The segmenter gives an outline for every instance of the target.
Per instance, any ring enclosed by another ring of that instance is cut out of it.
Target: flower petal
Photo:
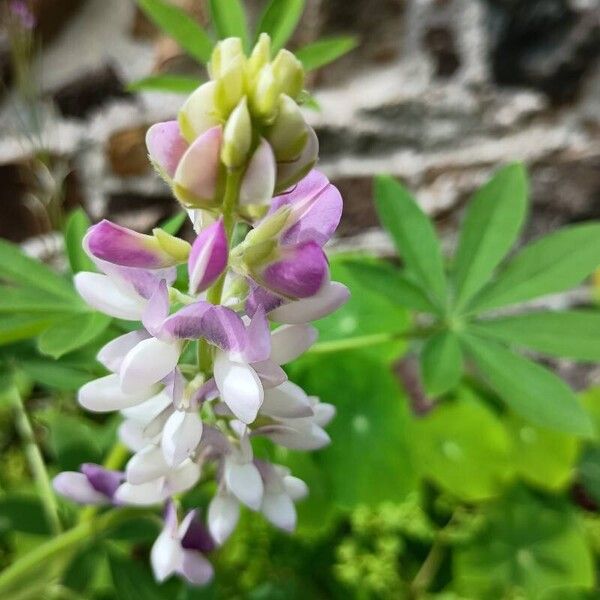
[[[110,371],[114,372],[118,372],[122,362],[127,353],[140,342],[149,337],[148,333],[143,329],[127,333],[116,338],[101,348],[97,356],[97,360]]]
[[[285,493],[266,493],[261,506],[261,511],[266,518],[275,526],[285,531],[291,532],[295,529],[297,517],[295,507],[290,497]]]
[[[208,508],[208,522],[209,530],[214,540],[221,545],[231,534],[235,528],[239,519],[240,513],[240,505],[237,499],[230,495],[225,493],[218,493],[211,501]]]
[[[166,342],[156,338],[149,338],[139,343],[127,354],[122,363],[120,371],[121,388],[127,393],[136,393],[158,382],[168,375],[177,366],[182,346],[176,342]]]
[[[181,109],[178,116],[178,121],[184,138],[191,142],[197,137],[216,125],[219,125],[219,116],[216,112],[214,99],[216,87],[216,81],[210,81],[201,85],[190,95]]]
[[[263,361],[252,363],[252,368],[254,369],[265,389],[275,387],[287,381],[288,377],[284,370],[272,360]]]
[[[167,477],[166,494],[170,496],[186,491],[194,486],[200,478],[201,470],[200,466],[195,462],[190,459],[187,459],[174,470],[170,471]]]
[[[174,120],[154,124],[148,130],[146,134],[146,144],[151,162],[162,177],[168,181],[173,178],[178,164],[180,160],[189,145],[182,136],[178,122]]]
[[[294,501],[300,500],[308,496],[309,492],[308,487],[304,481],[294,476],[288,475],[283,476],[283,484],[286,492],[289,497]]]
[[[120,383],[118,375],[112,374],[89,382],[80,388],[78,395],[78,400],[79,404],[88,410],[94,412],[106,412],[128,408],[144,402],[157,393],[158,389],[154,386],[150,385],[144,388],[140,388],[132,393],[123,392]]]
[[[191,584],[198,585],[205,585],[214,577],[214,571],[212,565],[203,555],[198,552],[191,550],[184,550],[181,564],[177,572],[184,576]]]
[[[146,301],[132,289],[128,289],[126,285],[120,285],[106,275],[88,272],[80,272],[75,275],[74,282],[76,289],[88,305],[110,316],[127,320],[140,320],[146,305]]]
[[[163,391],[147,400],[135,406],[122,410],[121,412],[125,418],[134,421],[140,425],[144,434],[149,440],[162,431],[164,424],[174,410],[172,400],[167,391]]]
[[[239,201],[240,205],[257,205],[269,203],[274,193],[276,171],[277,171],[275,159],[271,146],[266,140],[262,139],[258,147],[254,153],[249,163],[241,184]]]
[[[348,300],[350,293],[346,286],[338,282],[331,282],[323,286],[315,296],[309,298],[305,298],[282,305],[269,313],[269,319],[279,323],[296,324],[307,323],[324,317],[336,310]]]
[[[264,397],[264,390],[259,378],[254,370],[248,364],[231,361],[224,352],[217,352],[214,367],[214,378],[222,399],[229,407],[237,418],[246,423],[252,423],[255,419]]]
[[[200,232],[194,243],[188,259],[189,289],[191,294],[196,294],[205,290],[214,283],[226,268],[228,259],[228,242],[222,219],[220,219]]]
[[[317,161],[319,150],[319,144],[317,136],[312,128],[308,126],[308,138],[300,157],[294,161],[285,163],[281,162],[277,163],[277,168],[276,191],[282,191],[287,189],[300,180],[309,172]]]
[[[60,495],[80,504],[103,505],[109,503],[109,498],[95,489],[92,485],[87,477],[81,472],[60,472],[53,480],[53,488]]]
[[[268,322],[264,310],[261,306],[253,316],[247,328],[247,340],[243,355],[245,360],[250,363],[264,361],[269,358],[271,351],[271,337]]]
[[[161,450],[157,445],[149,445],[131,457],[126,466],[126,473],[127,481],[133,485],[139,485],[167,475],[170,469],[165,460]]]
[[[118,487],[123,482],[125,478],[123,473],[118,471],[109,470],[99,465],[91,463],[85,463],[80,466],[81,471],[87,478],[94,489],[108,498],[112,499]]]
[[[319,332],[312,326],[307,324],[297,324],[295,325],[284,325],[274,330],[271,335],[271,360],[280,365],[286,364],[294,360],[308,350],[316,340]]]
[[[256,466],[251,462],[239,463],[236,458],[230,456],[225,460],[224,476],[225,482],[229,491],[241,502],[253,510],[258,510],[261,504],[264,488],[261,476]]]
[[[180,464],[195,450],[200,441],[202,433],[202,422],[197,412],[175,411],[169,418],[165,424],[162,436],[162,448],[163,454],[168,465],[172,467]]]
[[[181,542],[183,548],[189,550],[195,550],[204,553],[212,551],[215,547],[215,543],[206,527],[199,519],[195,510],[188,513],[182,522],[178,532]]]
[[[276,387],[265,390],[264,399],[260,412],[263,414],[278,418],[292,418],[311,417],[314,413],[307,395],[301,387],[291,381],[287,381]]]
[[[220,162],[219,158],[222,139],[222,127],[215,127],[205,132],[193,142],[183,156],[177,168],[174,178],[174,194],[186,207],[197,208],[215,206],[218,202],[216,196]]]
[[[169,299],[167,287],[165,280],[161,280],[158,284],[154,292],[148,302],[142,318],[142,322],[146,330],[153,336],[157,336],[160,328],[167,317],[169,312]]]
[[[180,569],[184,558],[184,552],[178,540],[173,538],[168,530],[163,530],[154,543],[151,550],[150,560],[154,575],[158,582],[161,582]]]
[[[275,443],[289,449],[310,451],[322,448],[330,443],[330,437],[323,429],[314,423],[295,427],[293,421],[290,420],[285,423],[264,426],[254,430],[252,435],[263,435]]]
[[[134,485],[128,482],[124,482],[118,489],[115,494],[115,500],[120,504],[142,506],[149,506],[163,502],[168,496],[164,489],[164,478],[160,478],[138,485]]]

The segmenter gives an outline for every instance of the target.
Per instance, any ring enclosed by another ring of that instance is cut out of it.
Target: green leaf
[[[591,447],[585,449],[578,468],[579,474],[578,478],[581,482],[585,490],[595,502],[600,504],[600,447]]]
[[[407,434],[408,412],[406,400],[387,366],[364,352],[346,352],[326,356],[308,356],[294,364],[291,370],[291,378],[299,383],[309,394],[319,396],[321,401],[332,403],[337,407],[337,415],[327,427],[327,431],[334,443],[313,456],[331,483],[333,500],[341,506],[351,508],[363,503],[374,506],[383,501],[403,500],[416,484],[414,471],[410,459]],[[378,482],[374,486],[374,476]]]
[[[444,331],[434,335],[426,341],[421,353],[421,368],[426,391],[429,395],[436,396],[442,395],[455,387],[461,380],[463,369],[463,357],[459,341],[456,335],[449,331]]]
[[[513,597],[536,598],[544,591],[557,586],[580,586],[592,589],[595,579],[593,558],[578,519],[567,503],[562,501],[546,502],[523,490],[518,490],[508,497],[484,508],[484,514],[487,524],[472,542],[455,548],[453,568],[457,592],[469,598],[494,599]]]
[[[390,176],[378,176],[375,181],[375,202],[382,225],[389,231],[396,246],[407,267],[417,278],[422,288],[432,295],[438,305],[444,305],[446,297],[446,282],[440,246],[431,222],[405,188]]]
[[[478,369],[494,390],[513,411],[536,425],[554,430],[586,436],[594,435],[594,427],[592,422],[575,395],[565,382],[545,368],[512,352],[503,346],[491,340],[486,340],[473,335],[464,334],[461,339]]]
[[[513,444],[513,464],[517,472],[524,481],[534,486],[551,491],[561,490],[571,482],[575,464],[579,452],[580,442],[576,437],[558,432],[533,426],[512,414],[506,421],[507,429],[511,436]]]
[[[242,3],[238,0],[210,0],[209,4],[211,17],[219,39],[223,39],[231,37],[237,37],[241,39],[245,49],[248,50],[249,39],[245,11]]]
[[[456,303],[457,308],[462,308],[489,279],[495,269],[511,248],[520,234],[527,210],[527,182],[524,167],[520,164],[512,164],[502,169],[485,185],[476,192],[468,207],[462,228],[454,265],[453,273],[457,290]]]
[[[72,272],[75,273],[82,271],[95,271],[96,267],[83,249],[82,242],[85,235],[91,223],[87,215],[83,209],[79,208],[71,212],[67,219],[65,226],[64,235],[65,246]]]
[[[389,264],[382,261],[372,262],[348,260],[344,262],[345,266],[361,287],[384,296],[393,302],[423,312],[437,313],[439,311],[420,287],[414,283],[398,269]]]
[[[109,564],[117,600],[164,600],[166,597],[153,581],[152,576],[148,570],[138,562],[119,554],[115,551],[111,551],[108,556],[109,560]]]
[[[24,287],[0,286],[0,313],[17,313],[22,316],[25,313],[45,313],[42,315],[36,315],[47,317],[49,313],[62,313],[66,314],[86,310],[85,304],[77,302],[77,298],[73,297],[70,301],[62,297],[44,293],[32,288]]]
[[[498,495],[512,475],[510,456],[511,445],[505,430],[498,418],[480,402],[470,396],[462,389],[456,400],[440,404],[424,417],[414,419],[411,438],[417,465],[424,475],[452,494],[467,502],[478,502]]]
[[[136,0],[137,4],[156,25],[172,38],[191,56],[202,63],[206,63],[210,60],[213,44],[208,35],[192,17],[183,10],[164,0]]]
[[[95,312],[91,312],[65,318],[55,323],[41,334],[38,341],[38,346],[41,352],[54,358],[58,358],[89,343],[103,333],[111,323],[111,318],[101,313]]]
[[[373,345],[368,352],[381,359],[393,359],[401,355],[407,345],[403,335],[410,325],[409,312],[397,303],[392,303],[385,297],[360,285],[342,257],[333,257],[331,261],[331,275],[333,280],[341,282],[348,286],[351,292],[350,298],[346,304],[329,316],[316,322],[315,325],[319,332],[319,340],[310,351],[317,352],[330,352],[349,347],[354,347],[355,341],[359,348],[364,341]],[[364,263],[372,262],[372,259],[362,259]]]
[[[46,535],[50,533],[41,503],[37,496],[33,494],[18,492],[11,492],[0,497],[0,533],[16,531],[39,535]]]
[[[159,226],[163,230],[171,235],[175,236],[179,231],[185,222],[188,217],[187,212],[181,211],[169,218],[162,222]]]
[[[67,364],[56,361],[52,362],[48,360],[36,359],[21,360],[21,365],[26,374],[39,384],[46,387],[63,391],[72,391],[76,390],[89,381],[93,376],[92,374]]]
[[[357,39],[352,36],[340,36],[338,37],[324,38],[299,49],[296,53],[297,58],[301,61],[306,71],[310,71],[326,65],[340,58],[357,47],[358,43]]]
[[[53,324],[56,320],[64,317],[64,315],[50,314],[45,314],[0,315],[0,345],[4,345],[18,341],[31,338],[36,336]]]
[[[570,310],[566,311],[541,311],[478,322],[470,327],[482,336],[491,337],[506,342],[533,349],[548,355],[571,358],[576,360],[600,362],[600,311],[584,310]]]
[[[275,53],[285,45],[293,33],[303,13],[305,6],[305,0],[271,0],[265,8],[258,22],[256,40],[259,34],[263,32],[269,34],[271,38],[272,51]]]
[[[77,296],[71,284],[40,262],[25,255],[18,246],[0,239],[0,279],[5,279],[16,284],[29,287],[73,301]]]
[[[66,587],[77,592],[85,593],[90,589],[94,581],[95,575],[99,569],[104,566],[105,560],[105,555],[103,546],[99,544],[95,544],[85,548],[79,552],[72,558],[63,575],[62,580],[62,584]],[[90,597],[87,593],[85,597]]]
[[[165,75],[158,75],[146,77],[129,83],[126,89],[131,92],[141,92],[145,91],[174,93],[181,94],[190,94],[203,83],[198,78],[181,75],[167,74]]]
[[[480,312],[525,301],[545,295],[562,292],[578,285],[600,266],[600,223],[596,222],[570,226],[542,238],[527,246],[511,259],[495,280],[483,290],[473,303],[473,310]]]

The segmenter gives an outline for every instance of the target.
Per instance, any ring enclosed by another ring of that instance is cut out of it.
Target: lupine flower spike
[[[198,88],[185,102],[176,120],[153,125],[146,136],[150,159],[192,219],[197,238],[190,244],[159,229],[146,236],[105,220],[89,229],[83,244],[98,270],[76,276],[76,289],[90,306],[113,317],[140,323],[137,328],[110,341],[97,355],[108,374],[81,387],[78,398],[84,409],[97,412],[121,411],[120,439],[133,453],[123,472],[108,471],[97,465],[82,465],[80,472],[60,473],[53,483],[59,493],[81,504],[164,505],[165,525],[152,550],[150,563],[159,582],[175,574],[199,586],[211,580],[213,570],[205,555],[228,538],[236,526],[242,507],[260,513],[277,528],[292,532],[296,523],[295,504],[309,493],[307,485],[283,467],[254,457],[252,442],[257,436],[294,450],[316,450],[331,442],[325,428],[336,411],[288,380],[282,367],[309,349],[318,336],[310,321],[331,313],[346,301],[349,294],[344,285],[331,281],[324,246],[336,230],[343,208],[339,192],[315,166],[319,149],[315,133],[304,120],[297,101],[303,89],[304,73],[298,59],[283,49],[272,60],[269,37],[263,33],[249,57],[244,55],[240,39],[225,39],[216,46],[209,67],[212,79]],[[216,493],[208,506],[178,518],[174,496],[196,487],[203,473],[216,475]],[[233,226],[240,221],[250,227],[246,237],[233,247]],[[176,267],[187,265],[188,288],[176,287]],[[190,343],[197,359],[190,365]],[[206,527],[198,519],[205,514]]]

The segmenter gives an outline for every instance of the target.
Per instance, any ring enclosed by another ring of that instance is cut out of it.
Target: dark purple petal
[[[245,306],[246,312],[249,316],[253,316],[260,307],[263,307],[266,313],[267,313],[279,307],[284,301],[281,297],[274,294],[270,291],[250,281],[250,291],[246,299],[246,304]]]
[[[312,242],[307,242],[291,247],[285,247],[281,249],[281,258],[265,267],[259,275],[263,282],[272,291],[290,298],[304,298],[312,296],[318,292],[328,275],[328,264],[327,259],[319,244]]]
[[[117,489],[125,479],[124,473],[117,471],[108,470],[99,465],[91,463],[86,463],[81,465],[80,470],[87,478],[94,489],[99,492],[112,499]]]
[[[186,531],[181,540],[181,544],[184,549],[195,550],[205,554],[215,549],[215,543],[207,529],[194,515]]]

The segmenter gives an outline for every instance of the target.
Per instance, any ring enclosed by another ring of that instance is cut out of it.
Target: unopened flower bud
[[[296,160],[301,154],[308,139],[308,128],[299,107],[293,99],[284,94],[280,97],[278,114],[269,130],[267,134],[267,138],[273,149],[277,161],[282,161],[287,162]]]
[[[221,161],[229,168],[236,168],[244,165],[247,160],[252,141],[252,125],[250,115],[248,109],[246,97],[244,97],[233,111],[228,119],[224,129],[223,145],[221,152]]]
[[[242,258],[245,267],[251,271],[256,266],[262,265],[274,258],[274,252],[277,247],[277,241],[273,239],[268,239],[260,242],[245,246],[243,251]]]
[[[268,216],[258,225],[247,234],[245,242],[247,245],[257,244],[275,237],[283,230],[287,223],[292,207],[288,205],[284,205]]]
[[[282,92],[295,99],[303,90],[305,75],[303,65],[292,53],[287,50],[280,50],[272,64],[274,75]]]
[[[237,60],[245,58],[241,39],[236,37],[231,37],[218,42],[213,51],[208,67],[211,78],[215,80],[223,76]]]
[[[260,118],[268,122],[274,118],[276,111],[280,93],[280,87],[275,77],[272,65],[267,63],[258,73],[256,82],[251,92],[251,104],[253,112]]]
[[[203,84],[191,94],[179,112],[178,120],[181,133],[188,143],[192,143],[196,138],[209,129],[220,123],[220,115],[215,103],[217,83],[212,81]]]
[[[215,99],[215,105],[218,111],[223,115],[228,115],[234,107],[238,104],[244,93],[244,71],[245,57],[239,56],[232,60],[227,69],[223,71],[220,77],[216,80]]]
[[[261,33],[257,42],[247,62],[246,70],[248,79],[251,82],[254,78],[263,67],[270,62],[271,50],[271,40],[269,35],[265,33]]]
[[[152,233],[158,242],[161,248],[178,262],[186,261],[190,253],[191,248],[189,243],[182,239],[172,235],[159,228],[155,228]]]
[[[188,270],[190,278],[189,288],[190,294],[196,294],[205,290],[212,285],[226,268],[228,251],[227,237],[222,219],[205,228],[198,236],[191,249],[188,262]]]

